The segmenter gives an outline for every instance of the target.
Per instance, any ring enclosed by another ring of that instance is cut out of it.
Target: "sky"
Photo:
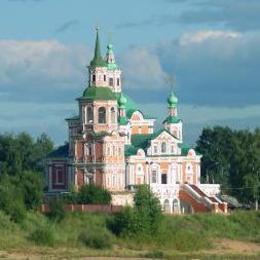
[[[123,91],[134,99],[145,113],[156,116],[158,128],[167,114],[166,100],[171,88],[170,79],[175,78],[174,90],[179,98],[179,114],[184,123],[184,138],[188,144],[194,144],[204,127],[212,127],[216,125],[227,126],[237,129],[252,129],[259,127],[260,117],[260,0],[109,0],[0,0],[0,132],[16,132],[27,131],[36,137],[45,131],[58,145],[67,141],[67,127],[64,119],[77,114],[78,107],[75,99],[80,96],[87,86],[88,71],[86,67],[93,56],[96,25],[100,26],[100,32],[102,51],[104,55],[109,38],[113,44],[117,62],[123,71]]]

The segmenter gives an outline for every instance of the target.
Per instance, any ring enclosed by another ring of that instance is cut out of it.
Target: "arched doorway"
[[[170,203],[168,199],[167,198],[164,202],[163,207],[164,212],[168,214],[172,213],[171,212],[171,207]]]
[[[172,205],[172,212],[175,214],[179,214],[180,212],[179,201],[176,199],[174,199]]]
[[[181,213],[184,214],[189,214],[193,213],[193,209],[191,205],[183,201],[181,201],[180,204]]]

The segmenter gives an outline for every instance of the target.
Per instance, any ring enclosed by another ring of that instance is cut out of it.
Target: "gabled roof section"
[[[45,157],[49,158],[67,158],[69,154],[69,144],[64,144],[66,145],[63,145],[57,148],[51,152]]]
[[[149,147],[151,143],[151,141],[157,138],[161,133],[165,132],[170,135],[175,139],[178,139],[174,136],[168,131],[164,129],[162,129],[152,134],[144,135],[145,134],[140,134],[132,135],[131,137],[131,141],[132,145],[131,152],[136,151],[140,148],[146,151]],[[134,147],[135,149],[135,150],[133,149]],[[134,154],[136,154],[135,152]]]
[[[179,139],[167,130],[165,129],[161,129],[159,130],[153,134],[153,136],[152,140],[156,139],[156,138],[164,132],[165,132],[175,139],[177,140]]]
[[[83,91],[83,96],[79,99],[96,100],[116,100],[117,98],[115,94],[114,94],[110,88],[106,87],[97,87],[91,86],[87,88],[86,88],[84,92]]]

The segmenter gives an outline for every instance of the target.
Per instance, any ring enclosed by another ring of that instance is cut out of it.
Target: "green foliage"
[[[203,129],[202,133],[197,143],[197,150],[203,155],[202,160],[202,177],[206,182],[213,183],[221,183],[224,193],[234,196],[247,203],[251,203],[259,197],[260,193],[260,130],[256,129],[253,133],[248,130],[232,130],[229,128],[215,127],[213,128],[207,128]]]
[[[86,245],[88,247],[98,249],[102,249],[111,248],[113,244],[113,238],[111,234],[105,229],[100,228],[96,227],[92,227],[90,228],[86,228],[80,233],[79,237],[79,241]]]
[[[115,215],[115,218],[113,222],[109,224],[110,229],[116,234],[131,237],[138,235],[148,236],[157,234],[160,224],[163,218],[160,203],[158,199],[154,195],[150,189],[148,185],[139,185],[137,189],[134,199],[134,208],[127,207],[121,212]]]
[[[22,190],[24,197],[24,202],[27,209],[36,209],[42,204],[43,196],[43,182],[42,175],[39,174],[41,173],[29,171],[24,171],[21,176],[20,179],[20,185],[22,186]]]
[[[50,225],[48,226],[41,226],[37,228],[30,234],[29,239],[30,240],[34,242],[38,245],[49,246],[54,246],[55,239],[53,227]]]
[[[13,220],[21,222],[25,215],[25,209],[37,209],[42,202],[43,194],[43,181],[39,171],[42,171],[42,166],[39,161],[48,153],[52,150],[53,146],[52,141],[43,133],[36,141],[28,134],[23,132],[17,135],[5,134],[0,135],[0,208],[5,212],[10,215]]]
[[[60,222],[49,218],[37,212],[29,212],[22,223],[15,223],[4,213],[0,211],[0,250],[5,249],[19,249],[28,248],[29,252],[31,246],[36,249],[35,244],[38,246],[55,246],[55,250],[75,250],[84,250],[85,247],[91,248],[104,249],[110,249],[97,254],[103,254],[106,252],[111,252],[110,256],[114,256],[119,253],[127,249],[133,252],[138,251],[139,256],[155,258],[167,257],[170,252],[188,252],[206,249],[207,250],[214,246],[212,242],[226,238],[236,240],[260,243],[260,212],[240,211],[229,215],[205,214],[199,214],[180,216],[165,216],[160,223],[159,229],[155,235],[136,234],[135,236],[121,236],[115,237],[106,229],[106,222],[116,217],[111,215],[88,213],[68,213]],[[115,245],[116,251],[111,250]]]
[[[64,195],[63,196],[65,202],[75,204],[75,203],[82,204],[110,204],[112,199],[111,194],[109,191],[101,187],[97,187],[96,185],[92,184],[87,184],[89,185],[85,185],[80,188],[79,192],[74,191],[76,190],[71,189],[71,190],[68,194]]]
[[[65,217],[66,213],[65,209],[64,208],[64,202],[61,198],[55,197],[51,199],[49,203],[50,211],[50,213],[48,215],[49,217],[58,221],[60,221]]]
[[[35,140],[28,134],[23,132],[17,135],[8,134],[4,134],[0,135],[0,171],[12,176],[20,175],[24,171],[42,171],[42,165],[40,162],[53,148],[53,144],[46,134],[43,134]]]
[[[145,254],[145,257],[151,259],[161,259],[165,258],[164,254],[163,252],[158,250],[153,250],[155,251],[152,251],[148,253]]]
[[[26,212],[24,204],[23,197],[22,189],[17,184],[17,180],[12,177],[7,176],[3,175],[0,180],[0,209],[4,211],[5,213],[10,215],[11,219],[15,221],[16,222],[20,222],[24,219]]]

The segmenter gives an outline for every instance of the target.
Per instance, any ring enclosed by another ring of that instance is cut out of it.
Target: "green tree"
[[[41,174],[37,172],[29,171],[25,171],[21,174],[20,179],[20,184],[22,189],[24,200],[25,205],[27,209],[36,209],[42,204],[43,198],[43,179]]]
[[[241,201],[248,203],[253,203],[259,196],[259,185],[260,181],[259,177],[260,165],[260,130],[256,129],[255,131],[243,130],[232,130],[226,127],[214,127],[213,129],[209,128],[203,129],[202,133],[197,143],[197,150],[203,155],[202,160],[202,179],[207,182],[214,183],[220,183],[222,187],[223,192],[237,197]]]
[[[162,215],[161,206],[159,201],[147,185],[138,185],[136,193],[134,199],[134,208],[127,207],[123,209],[124,210],[116,215],[114,220],[109,226],[112,231],[113,232],[118,235],[130,236],[143,235],[148,236],[155,235],[158,231],[163,217]]]
[[[110,204],[112,199],[111,194],[109,191],[101,187],[97,187],[97,186],[93,184],[88,184],[90,185],[85,185],[81,187],[77,195],[77,201],[78,203],[87,204]]]

